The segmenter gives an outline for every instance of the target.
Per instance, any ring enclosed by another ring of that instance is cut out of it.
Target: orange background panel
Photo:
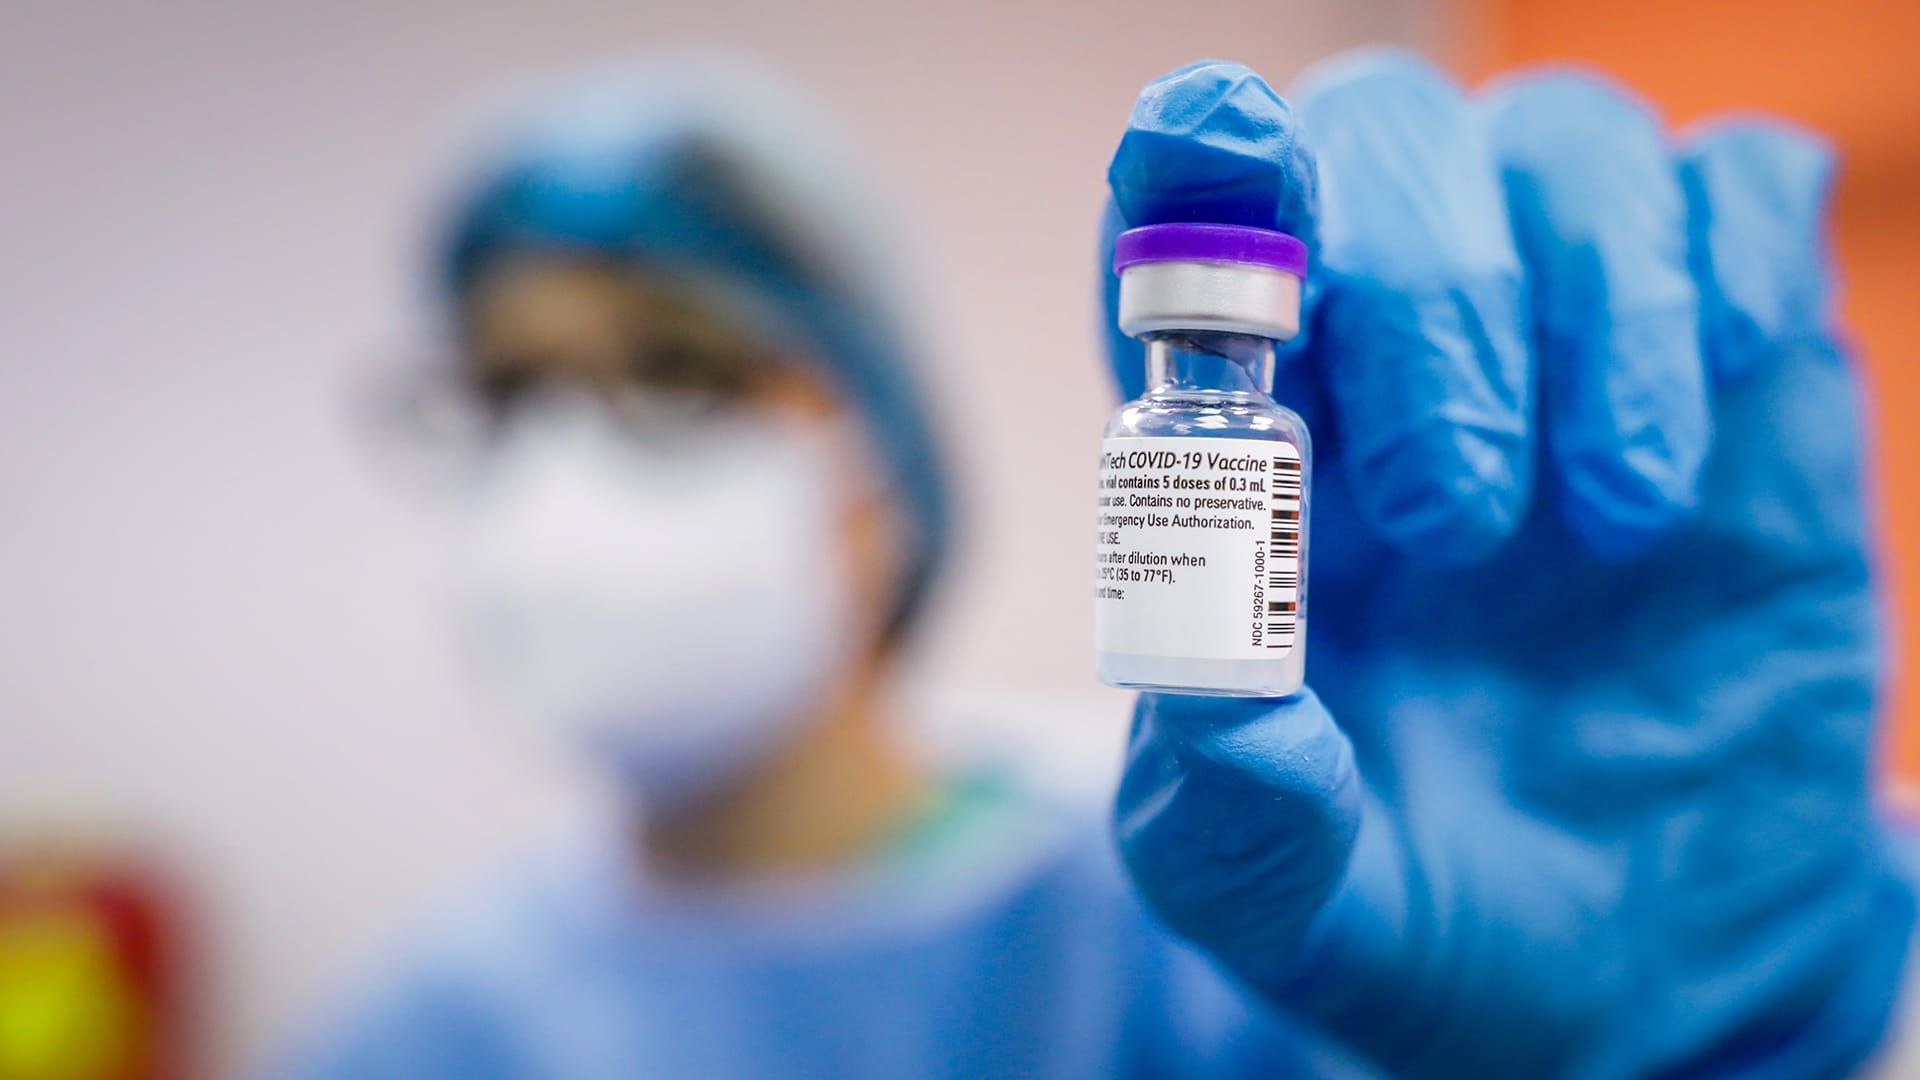
[[[1478,37],[1471,44],[1467,73],[1478,77],[1533,61],[1578,61],[1606,69],[1658,104],[1676,125],[1730,110],[1765,110],[1824,132],[1842,152],[1833,217],[1845,319],[1860,347],[1874,425],[1884,577],[1894,604],[1889,670],[1894,681],[1883,711],[1889,773],[1908,792],[1920,784],[1920,527],[1920,385],[1920,193],[1920,4],[1848,0],[1819,4],[1781,0],[1628,0],[1605,4],[1564,0],[1485,0],[1474,7]]]

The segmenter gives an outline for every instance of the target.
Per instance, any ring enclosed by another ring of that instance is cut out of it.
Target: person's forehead
[[[468,294],[463,314],[467,341],[474,358],[484,363],[559,360],[610,368],[626,364],[636,355],[667,350],[681,362],[707,360],[734,370],[787,368],[782,351],[668,271],[646,270],[608,260],[537,254],[500,263],[481,277]]]
[[[483,366],[545,364],[605,375],[629,360],[637,344],[649,348],[669,348],[684,360],[705,361],[732,372],[759,371],[762,391],[776,399],[807,403],[814,412],[837,407],[841,395],[816,365],[746,329],[737,315],[730,315],[668,271],[565,253],[531,253],[502,261],[479,278],[467,296],[465,311],[470,352]]]
[[[530,255],[502,261],[481,276],[467,296],[465,308],[469,320],[477,330],[497,330],[520,326],[560,323],[596,325],[632,331],[670,322],[675,327],[708,329],[716,333],[729,330],[726,321],[665,273],[647,272],[602,260],[556,255]]]

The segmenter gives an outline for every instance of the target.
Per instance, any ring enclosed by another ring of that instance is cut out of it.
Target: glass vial
[[[1096,648],[1099,679],[1116,687],[1223,696],[1285,696],[1303,688],[1311,447],[1301,418],[1271,399],[1276,345],[1297,333],[1306,251],[1297,239],[1271,230],[1210,224],[1166,224],[1123,232],[1116,246],[1120,327],[1146,344],[1147,392],[1119,408],[1106,429],[1101,458],[1096,556]]]

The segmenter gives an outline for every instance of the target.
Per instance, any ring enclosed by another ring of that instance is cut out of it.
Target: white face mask
[[[836,481],[835,438],[793,423],[745,419],[673,424],[644,438],[625,429],[607,407],[586,398],[536,400],[513,419],[477,479],[453,570],[461,652],[478,683],[517,722],[551,726],[607,756],[651,803],[672,805],[714,790],[771,757],[818,709],[851,662],[860,633],[838,536],[849,485]]]

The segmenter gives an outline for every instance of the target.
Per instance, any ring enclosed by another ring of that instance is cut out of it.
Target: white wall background
[[[1313,57],[1377,38],[1435,45],[1443,29],[1420,0],[1205,0],[1168,4],[987,0],[944,7],[871,0],[500,4],[127,5],[14,1],[0,15],[0,832],[28,821],[20,806],[47,799],[157,845],[199,886],[211,935],[217,1047],[224,1064],[252,1059],[417,906],[569,801],[558,783],[464,719],[433,602],[434,542],[425,518],[371,480],[349,437],[345,395],[358,361],[394,342],[410,320],[422,189],[452,109],[499,79],[668,38],[720,39],[767,55],[842,112],[893,190],[922,254],[970,514],[966,556],[926,655],[927,678],[943,686],[1058,705],[1058,736],[1104,768],[1124,720],[1123,703],[1090,678],[1086,551],[1092,444],[1110,404],[1093,337],[1093,237],[1106,161],[1137,88],[1151,76],[1201,55],[1231,55],[1282,81]]]

